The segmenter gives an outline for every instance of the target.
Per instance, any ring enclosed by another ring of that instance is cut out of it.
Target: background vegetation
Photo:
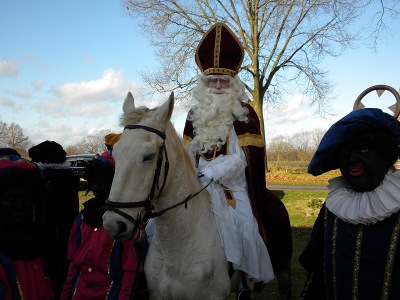
[[[328,191],[298,191],[294,190],[278,191],[274,190],[273,192],[283,201],[289,213],[291,223],[293,244],[292,273],[292,287],[293,299],[297,299],[303,288],[306,277],[306,273],[299,263],[298,258],[310,238],[312,227],[318,214],[320,206],[327,196]],[[262,293],[256,295],[256,299],[266,299],[270,300],[275,299],[279,299],[278,296],[276,281],[274,280],[266,286]]]
[[[266,175],[267,185],[272,184],[278,184],[301,185],[309,185],[326,186],[329,179],[340,175],[340,170],[334,170],[318,176],[316,177],[312,175],[307,173],[308,162],[273,162],[268,164],[270,171]]]
[[[25,136],[23,129],[21,126],[15,123],[8,124],[4,122],[0,121],[0,147],[6,147],[15,149],[19,152],[21,156],[29,159],[28,154],[28,149],[35,145],[35,144],[31,142],[28,136]],[[87,135],[74,145],[65,145],[60,141],[55,141],[61,144],[68,155],[91,153],[91,154],[100,153],[106,151],[104,140],[105,135],[110,134],[112,130],[106,129],[99,131],[92,135]]]
[[[289,136],[279,136],[274,138],[266,147],[270,171],[302,172],[305,169],[313,154],[317,148],[326,130],[318,129],[310,131],[299,132]],[[4,122],[0,121],[0,147],[9,147],[18,151],[23,157],[27,157],[27,150],[34,145],[24,133],[23,128],[19,125],[15,123],[8,124]],[[56,141],[63,146],[68,155],[90,153],[101,153],[106,150],[104,142],[104,136],[112,132],[108,129],[98,131],[94,134],[83,137],[80,141],[73,145],[65,145],[60,141]]]
[[[319,210],[329,191],[311,191],[289,190],[272,190],[284,203],[288,211],[291,223],[293,244],[292,273],[292,285],[293,299],[297,299],[303,288],[306,277],[306,273],[299,263],[298,258],[305,246],[309,240],[314,222],[318,214]],[[307,169],[308,163],[299,163],[287,162],[273,162],[268,165],[272,171],[268,172],[266,176],[267,184],[315,185],[322,186],[326,186],[329,179],[341,175],[338,170],[332,171],[322,175],[315,177],[307,173]],[[266,300],[279,299],[275,280],[268,284],[262,293],[256,295],[258,300]]]
[[[399,17],[398,1],[392,0],[327,1],[323,0],[300,1],[296,0],[265,1],[253,0],[249,1],[169,0],[122,0],[124,9],[140,26],[143,34],[150,42],[155,51],[157,66],[142,72],[142,78],[146,85],[146,89],[150,94],[175,92],[176,97],[185,100],[195,84],[198,71],[194,58],[196,47],[205,32],[216,22],[221,22],[229,26],[244,46],[244,60],[241,66],[240,77],[244,83],[252,105],[259,117],[262,131],[264,133],[264,110],[271,106],[284,102],[285,96],[298,93],[305,95],[305,103],[313,107],[315,112],[325,115],[331,112],[329,105],[332,99],[333,84],[321,64],[325,57],[338,57],[347,49],[364,42],[376,43],[378,37],[385,33],[387,21]],[[369,26],[358,26],[356,22],[367,16]]]

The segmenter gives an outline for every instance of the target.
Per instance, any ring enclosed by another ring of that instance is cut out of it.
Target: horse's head
[[[131,239],[137,232],[137,228],[144,225],[153,208],[152,200],[162,193],[166,181],[168,170],[168,158],[165,146],[165,132],[172,114],[174,102],[173,92],[165,103],[159,107],[151,110],[144,107],[135,108],[133,95],[129,92],[123,105],[123,115],[121,119],[121,125],[125,127],[119,141],[114,145],[113,154],[115,162],[115,173],[112,186],[107,204],[107,210],[103,216],[103,226],[114,238],[125,239]]]

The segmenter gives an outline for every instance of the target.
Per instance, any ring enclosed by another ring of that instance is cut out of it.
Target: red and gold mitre
[[[244,55],[244,50],[242,45],[239,40],[231,30],[224,23],[216,23],[204,34],[196,50],[196,62],[201,71],[206,75],[213,74],[220,74],[229,75],[233,77],[238,73],[242,63]]]

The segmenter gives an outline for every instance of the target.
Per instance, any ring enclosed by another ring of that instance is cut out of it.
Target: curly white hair
[[[207,76],[203,74],[198,78],[198,85],[193,89],[192,94],[195,104],[188,118],[192,121],[194,129],[194,137],[190,145],[190,150],[192,154],[199,152],[205,153],[215,148],[219,149],[224,145],[232,127],[234,119],[245,122],[248,121],[247,115],[248,111],[241,106],[240,102],[246,99],[245,89],[243,84],[237,76],[233,77],[225,76],[229,78],[229,88],[216,90],[218,89],[208,87],[208,80],[211,75]]]

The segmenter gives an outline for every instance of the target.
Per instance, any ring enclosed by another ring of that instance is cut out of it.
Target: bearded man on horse
[[[189,111],[184,130],[184,142],[195,161],[198,172],[210,195],[211,205],[227,260],[232,264],[232,269],[242,271],[243,275],[242,288],[248,288],[248,279],[262,284],[272,280],[277,274],[281,297],[285,299],[291,298],[290,270],[290,262],[292,254],[292,245],[290,223],[287,211],[282,202],[266,188],[265,173],[265,145],[257,114],[247,102],[244,85],[237,75],[240,69],[244,54],[243,46],[235,35],[225,24],[216,23],[205,33],[196,50],[196,63],[202,73],[193,92],[194,107]],[[286,283],[285,289],[281,283]]]

